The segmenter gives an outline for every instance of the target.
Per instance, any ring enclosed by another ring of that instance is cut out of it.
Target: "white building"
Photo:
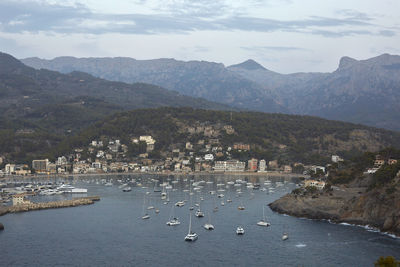
[[[266,162],[263,158],[261,161],[260,159],[259,166],[259,172],[265,172],[266,170]]]
[[[214,160],[214,155],[212,154],[206,154],[204,157],[205,160],[212,161]]]

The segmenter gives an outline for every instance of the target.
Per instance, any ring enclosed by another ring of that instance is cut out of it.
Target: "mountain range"
[[[400,112],[400,56],[384,54],[367,60],[357,60],[347,57],[341,58],[338,68],[334,72],[328,73],[305,73],[281,74],[267,69],[252,59],[239,64],[226,67],[222,64],[202,61],[193,61],[185,62],[172,59],[138,60],[130,58],[87,58],[59,57],[52,60],[45,60],[37,58],[23,58],[22,62],[37,69],[49,69],[66,73],[77,71],[86,72],[105,79],[129,83],[142,82],[153,84],[190,96],[199,97],[244,109],[269,112],[312,115],[330,119],[346,121],[395,130],[400,130],[400,116],[396,115]]]

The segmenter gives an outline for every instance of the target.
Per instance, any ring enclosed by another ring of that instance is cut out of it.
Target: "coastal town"
[[[6,158],[0,156],[0,165],[5,166],[0,171],[0,177],[11,175],[21,176],[67,174],[94,174],[115,173],[148,172],[167,173],[171,172],[180,173],[205,172],[227,173],[240,172],[259,172],[274,171],[288,174],[292,173],[303,174],[320,171],[326,174],[326,166],[308,165],[298,162],[290,164],[282,164],[276,159],[270,160],[251,158],[244,160],[236,159],[234,155],[250,151],[253,145],[242,143],[234,143],[230,146],[222,146],[218,139],[199,140],[196,144],[187,141],[183,146],[173,148],[153,158],[156,141],[154,137],[147,135],[131,138],[131,144],[124,144],[119,139],[93,140],[85,148],[74,148],[72,153],[60,156],[53,162],[48,159],[35,159],[28,163],[21,164],[9,163],[5,164]],[[140,152],[132,158],[128,146],[136,146]],[[341,157],[332,154],[332,163],[343,161]]]

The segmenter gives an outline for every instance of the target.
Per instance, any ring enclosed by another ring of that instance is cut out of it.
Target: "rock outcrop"
[[[336,188],[329,192],[320,192],[312,194],[288,194],[268,205],[274,211],[298,217],[304,217],[312,219],[326,219],[335,222],[343,222],[360,225],[367,225],[378,228],[382,231],[392,233],[400,237],[400,189],[388,191],[390,187],[376,188],[368,192],[365,187],[361,188],[344,187]]]

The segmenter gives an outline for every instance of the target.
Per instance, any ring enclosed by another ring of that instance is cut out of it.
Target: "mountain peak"
[[[235,65],[231,65],[230,68],[234,67],[236,68],[240,68],[250,70],[258,70],[256,69],[267,70],[262,65],[251,59],[249,59],[241,63]]]
[[[352,65],[357,62],[357,60],[347,56],[345,56],[341,58],[340,61],[339,65],[339,69],[343,69],[348,67]]]

